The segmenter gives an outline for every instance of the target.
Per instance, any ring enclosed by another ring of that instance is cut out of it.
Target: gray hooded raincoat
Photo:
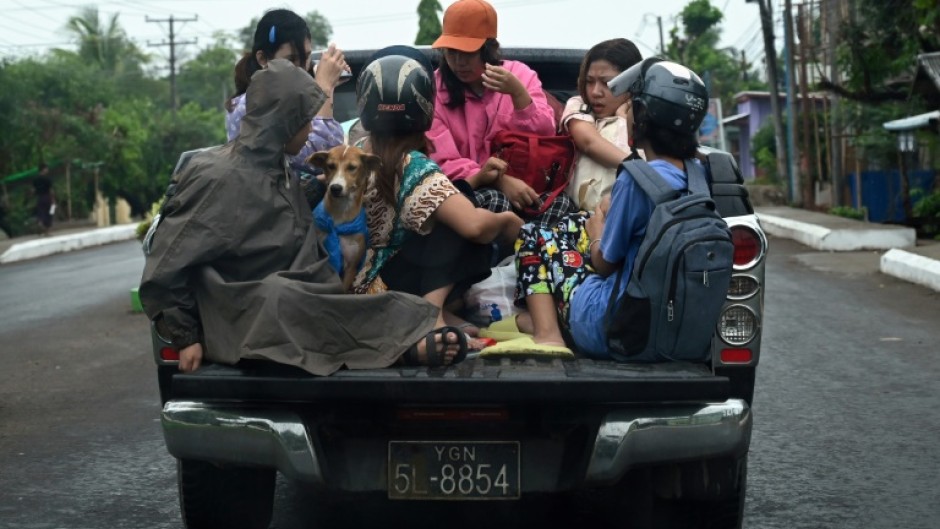
[[[404,351],[432,329],[438,309],[418,297],[396,292],[359,296],[342,293],[341,282],[318,245],[309,210],[296,178],[288,170],[283,147],[315,114],[326,98],[308,74],[285,60],[275,60],[253,76],[247,99],[248,106],[239,137],[228,144],[196,154],[179,176],[176,194],[168,200],[147,257],[139,292],[146,314],[155,321],[158,332],[179,347],[202,341],[206,360],[230,364],[242,359],[266,359],[299,367],[318,375],[328,375],[341,368],[377,368],[390,366]]]

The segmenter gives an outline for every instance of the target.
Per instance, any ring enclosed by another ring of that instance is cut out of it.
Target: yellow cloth
[[[528,356],[558,358],[572,360],[576,358],[571,349],[564,346],[542,344],[536,343],[532,337],[528,335],[524,335],[521,337],[501,342],[497,344],[483,349],[480,353],[480,357],[511,356]]]
[[[493,339],[499,342],[525,337],[530,337],[532,336],[521,332],[518,327],[516,321],[516,315],[512,315],[502,320],[492,323],[489,327],[481,329],[479,333],[480,337]]]

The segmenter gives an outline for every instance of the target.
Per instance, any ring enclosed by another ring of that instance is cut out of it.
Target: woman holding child
[[[607,83],[619,74],[643,60],[635,44],[626,39],[619,38],[601,42],[590,49],[582,61],[577,84],[579,95],[567,100],[561,121],[561,127],[570,134],[576,148],[576,159],[571,180],[566,190],[577,208],[584,211],[593,211],[603,196],[609,195],[616,179],[617,167],[630,152],[626,119],[630,103],[629,94],[613,95]]]

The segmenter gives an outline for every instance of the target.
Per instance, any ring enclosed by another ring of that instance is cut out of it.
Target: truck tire
[[[703,511],[703,528],[714,529],[741,529],[743,524],[747,476],[747,455],[738,462],[737,477],[737,487],[728,497],[705,503]]]
[[[664,527],[688,529],[741,529],[743,522],[747,475],[747,455],[739,459],[710,461],[703,464],[684,465],[681,479],[683,483],[683,498],[654,498],[651,513],[651,527]],[[703,474],[697,471],[688,472],[689,467],[697,469],[707,469]]]
[[[180,508],[184,525],[187,529],[212,529],[216,528],[239,529],[267,529],[272,519],[276,471],[272,469],[233,467],[221,467],[205,461],[189,460],[177,460],[177,466]]]

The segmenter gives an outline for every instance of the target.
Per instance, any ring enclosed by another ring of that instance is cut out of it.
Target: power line
[[[170,50],[169,66],[170,72],[170,99],[172,111],[175,117],[177,108],[176,87],[176,46],[180,45],[197,44],[197,40],[185,41],[175,41],[175,23],[179,22],[184,23],[198,20],[198,15],[192,18],[180,19],[171,15],[166,19],[152,19],[147,15],[144,20],[149,23],[160,23],[167,22],[169,25],[169,42],[163,41],[159,43],[148,43],[149,47],[160,46],[169,46]]]

